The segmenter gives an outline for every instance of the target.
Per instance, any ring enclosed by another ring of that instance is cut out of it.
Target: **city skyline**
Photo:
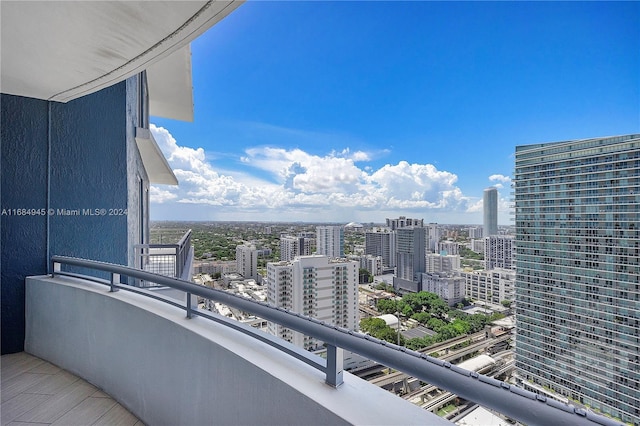
[[[157,185],[151,187],[152,220],[245,220],[331,222],[382,222],[386,216],[422,217],[428,222],[482,224],[482,190],[491,185],[499,187],[499,226],[510,225],[509,194],[516,145],[639,132],[637,72],[640,68],[640,41],[638,3],[398,3],[247,2],[192,44],[195,120],[191,124],[153,117],[151,129],[180,182],[180,187]]]

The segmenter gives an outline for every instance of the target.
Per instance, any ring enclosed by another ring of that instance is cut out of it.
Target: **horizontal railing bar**
[[[170,248],[179,249],[181,245],[175,244],[137,244],[133,246],[136,249],[160,248]]]
[[[514,386],[507,384],[496,386],[482,383],[481,378],[485,380],[486,376],[481,375],[477,378],[471,376],[471,371],[451,371],[449,362],[444,362],[441,367],[436,367],[440,360],[375,338],[335,326],[331,326],[316,319],[311,318],[276,307],[219,290],[197,285],[193,283],[119,265],[62,256],[52,256],[52,262],[84,267],[115,273],[158,283],[222,303],[311,336],[328,344],[354,352],[387,366],[399,370],[430,384],[449,391],[467,400],[472,401],[530,425],[563,425],[570,426],[596,424],[609,425],[622,425],[606,417],[595,414],[584,417],[584,409],[577,409],[571,405],[549,403],[551,398],[540,401],[535,393],[520,389],[513,391]]]
[[[154,294],[152,291],[146,289],[125,284],[118,284],[114,287],[130,292],[142,295],[168,304],[183,310],[186,308],[182,304],[166,297]],[[81,274],[63,271],[56,271],[54,275],[61,275],[90,281],[110,287],[111,286],[111,282],[107,280]],[[156,288],[162,288],[161,286]]]

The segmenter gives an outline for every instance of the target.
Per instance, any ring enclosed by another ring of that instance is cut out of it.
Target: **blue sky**
[[[383,222],[386,217],[409,216],[440,223],[480,224],[482,220],[482,190],[496,184],[500,193],[499,225],[511,224],[508,210],[514,148],[518,145],[640,132],[640,2],[297,2],[248,1],[192,43],[195,119],[191,124],[152,116],[152,130],[181,184],[177,187],[154,185],[151,191],[153,220],[210,220]]]

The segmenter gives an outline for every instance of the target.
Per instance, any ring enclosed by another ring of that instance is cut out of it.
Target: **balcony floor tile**
[[[55,425],[103,425],[144,426],[136,417],[105,393],[74,375],[34,356],[23,353],[4,355],[0,358],[1,364],[0,384],[2,392],[1,419],[0,426]]]

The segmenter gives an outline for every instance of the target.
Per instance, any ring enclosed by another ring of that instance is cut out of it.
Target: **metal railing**
[[[157,274],[178,278],[182,278],[191,248],[191,235],[192,231],[190,228],[176,244],[140,244],[134,245],[136,263],[135,266],[140,269]]]
[[[129,267],[89,260],[59,256],[52,256],[52,276],[61,275],[78,277],[107,285],[112,292],[122,289],[154,298],[185,310],[188,318],[197,315],[223,324],[266,343],[326,373],[326,383],[337,388],[343,381],[343,350],[349,350],[379,363],[406,373],[420,380],[456,394],[466,400],[474,402],[529,425],[622,425],[620,423],[582,408],[578,408],[471,371],[464,369],[445,361],[356,332],[335,326],[261,302],[256,301],[215,289]],[[221,316],[210,314],[191,305],[191,294],[213,300],[244,311],[325,342],[327,349],[327,361],[300,349],[296,349],[282,340],[240,323]],[[148,290],[120,283],[121,275],[152,282],[186,292],[186,305],[173,299],[166,299]],[[63,271],[62,265],[82,267],[111,273],[110,281]]]

